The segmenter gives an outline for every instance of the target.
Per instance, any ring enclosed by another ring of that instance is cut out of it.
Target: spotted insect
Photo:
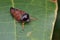
[[[30,19],[29,14],[24,11],[11,7],[10,10],[11,15],[13,16],[16,21],[21,22],[22,22],[22,28],[24,31],[24,23],[26,22],[30,22]]]
[[[22,28],[24,31],[24,25],[26,22],[30,22],[32,18],[33,19],[35,19],[31,17],[30,19],[30,15],[24,11],[22,10],[21,10],[11,7],[10,10],[10,12],[14,19],[19,22],[22,22]]]

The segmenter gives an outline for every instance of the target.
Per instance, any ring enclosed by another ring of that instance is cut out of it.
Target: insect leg
[[[22,29],[24,32],[24,24],[26,23],[22,22]]]

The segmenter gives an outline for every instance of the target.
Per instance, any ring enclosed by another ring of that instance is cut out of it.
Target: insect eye
[[[22,21],[29,22],[30,21],[29,18],[29,14],[24,14],[22,17]]]

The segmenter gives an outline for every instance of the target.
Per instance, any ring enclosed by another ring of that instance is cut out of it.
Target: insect
[[[19,22],[22,22],[22,28],[24,31],[24,25],[26,22],[30,22],[30,18],[29,14],[24,11],[11,7],[10,10],[10,12],[14,19]]]
[[[20,10],[16,8],[10,7],[10,12],[12,16],[17,22],[21,22],[22,24],[22,28],[24,31],[24,24],[27,23],[28,23],[32,20],[36,20],[36,18],[31,17],[28,13],[22,10]]]
[[[26,22],[30,22],[30,18],[29,14],[22,10],[21,10],[11,7],[10,10],[10,12],[14,19],[19,22],[22,22],[22,28],[24,31],[24,25]]]

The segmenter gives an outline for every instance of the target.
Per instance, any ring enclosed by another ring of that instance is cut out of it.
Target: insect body
[[[13,8],[12,6],[10,9],[11,16],[12,15],[18,22],[23,21],[21,22],[25,21],[23,22],[29,22],[30,21],[29,14],[21,10]]]
[[[29,22],[30,20],[29,14],[24,11],[11,7],[10,10],[11,15],[15,18],[13,19],[17,19],[15,20],[19,22],[21,21],[22,23],[22,27],[24,31],[24,24],[25,22]]]

